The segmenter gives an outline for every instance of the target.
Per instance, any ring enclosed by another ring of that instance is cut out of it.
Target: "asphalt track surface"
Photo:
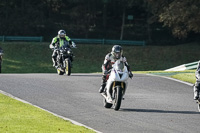
[[[128,89],[119,111],[114,111],[114,109],[107,109],[103,107],[103,97],[98,92],[101,81],[101,75],[97,74],[73,74],[70,76],[60,76],[56,74],[0,74],[0,90],[8,93],[14,96],[29,102],[35,105],[67,118],[74,120],[103,133],[198,133],[200,130],[200,114],[197,109],[197,105],[193,99],[193,91],[191,86],[171,80],[154,76],[135,74],[132,80],[129,79]]]

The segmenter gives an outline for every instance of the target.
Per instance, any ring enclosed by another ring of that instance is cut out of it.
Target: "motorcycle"
[[[107,81],[105,89],[103,90],[106,90],[102,93],[100,94],[104,97],[103,101],[105,109],[106,108],[111,108],[113,106],[115,111],[119,110],[119,109],[121,105],[121,101],[125,98],[123,98],[125,94],[127,87],[128,83],[127,81],[129,77],[129,74],[127,68],[124,63],[123,61],[118,60],[113,64],[113,68],[108,72],[111,73],[107,75]]]
[[[58,75],[63,75],[65,74],[69,76],[71,75],[71,71],[73,58],[73,53],[71,49],[72,48],[76,48],[73,44],[73,47],[69,45],[69,42],[65,41],[64,40],[64,45],[60,47],[57,46],[60,44],[56,44],[55,51],[56,49],[57,55],[56,61],[57,63],[57,67],[56,67]]]
[[[2,62],[3,50],[0,48],[0,72],[1,74]]]

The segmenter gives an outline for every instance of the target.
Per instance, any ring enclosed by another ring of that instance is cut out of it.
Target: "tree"
[[[200,8],[200,1],[198,0],[166,0],[168,1],[162,0],[150,0],[149,3],[151,4],[153,13],[155,18],[158,18],[158,21],[163,23],[163,26],[167,26],[171,28],[172,30],[173,35],[179,38],[185,38],[187,37],[189,33],[193,32],[198,33],[200,32]]]
[[[121,17],[122,22],[121,27],[120,40],[123,40],[124,33],[124,29],[126,21],[125,22],[126,18],[126,10],[133,7],[134,6],[138,5],[142,7],[143,5],[143,0],[119,0],[119,4],[121,5],[121,9],[122,19]]]

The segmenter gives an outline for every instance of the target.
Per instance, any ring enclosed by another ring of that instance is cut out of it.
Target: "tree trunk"
[[[147,29],[148,39],[148,43],[152,43],[151,32],[150,22],[149,21],[150,17],[150,13],[149,2],[147,2]]]
[[[122,22],[121,31],[120,40],[123,40],[124,29],[125,21],[125,5],[123,8]]]
[[[107,19],[107,3],[104,3],[103,14],[103,34],[104,34],[103,36],[105,39],[106,35],[106,31]]]

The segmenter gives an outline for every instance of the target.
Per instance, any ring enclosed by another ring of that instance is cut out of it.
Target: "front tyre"
[[[117,110],[115,111],[119,110],[120,106],[121,106],[122,94],[122,88],[120,86],[116,86],[114,94],[114,99],[115,97],[114,102],[114,110]]]
[[[72,60],[68,59],[66,60],[65,61],[66,66],[65,71],[66,75],[70,76],[71,74],[71,61]]]

